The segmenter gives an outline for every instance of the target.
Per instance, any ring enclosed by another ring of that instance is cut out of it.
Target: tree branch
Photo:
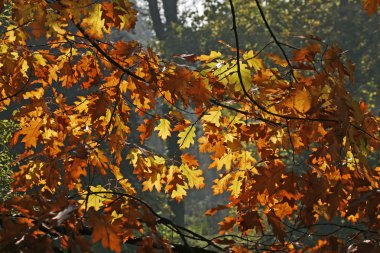
[[[262,105],[255,100],[248,92],[244,84],[241,72],[240,59],[240,48],[238,32],[237,33],[236,15],[233,2],[232,0],[229,0],[232,17],[234,35],[235,37],[236,50],[237,72],[240,84],[242,88],[244,95],[256,106],[262,111],[274,116],[284,119],[289,120],[306,120],[311,121],[330,122],[339,123],[339,121],[334,119],[318,118],[303,118],[295,116],[282,115],[277,113],[272,112],[267,109]]]
[[[281,51],[290,69],[292,77],[297,83],[298,81],[294,74],[294,70],[290,61],[286,54],[285,50],[283,49],[282,45],[286,45],[282,43],[278,41],[278,40],[271,28],[268,22],[260,4],[259,0],[255,0],[261,16],[265,24],[265,25],[274,41]]]
[[[192,235],[197,240],[201,241],[206,242],[208,246],[211,246],[218,250],[222,250],[224,249],[217,245],[209,239],[205,237],[184,227],[180,226],[176,224],[170,220],[158,214],[149,204],[142,200],[132,195],[125,193],[113,191],[105,191],[91,192],[93,191],[86,193],[90,195],[103,194],[112,194],[129,198],[136,201],[137,202],[144,206],[156,217],[157,217],[157,223],[162,224],[168,227],[172,227],[173,232],[175,232],[181,236],[187,236],[182,233],[182,231],[183,231]]]

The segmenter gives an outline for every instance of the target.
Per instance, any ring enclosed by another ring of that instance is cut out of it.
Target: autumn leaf
[[[287,61],[281,58],[279,55],[275,54],[267,54],[267,57],[271,60],[273,61],[278,65],[282,67],[287,67],[288,65]]]
[[[295,94],[294,101],[294,106],[296,110],[302,113],[305,113],[310,110],[312,103],[311,96],[309,92],[305,89],[297,89]]]
[[[201,171],[203,170],[190,168],[187,164],[182,164],[180,167],[180,168],[185,176],[188,180],[188,185],[192,188],[194,187],[198,189],[202,188],[206,185],[204,183],[204,179],[202,176],[203,172]]]
[[[198,167],[199,165],[199,164],[195,156],[191,155],[187,153],[185,153],[181,155],[181,158],[182,162],[190,167]]]
[[[176,166],[173,165],[169,167],[169,171],[166,177],[167,177],[167,184],[165,187],[165,192],[169,193],[171,197],[172,198],[177,200],[178,202],[182,200],[184,196],[188,195],[187,194],[186,190],[188,189],[188,185],[187,184],[184,180],[180,169]]]
[[[105,21],[102,17],[102,13],[103,13],[101,4],[96,3],[92,5],[92,9],[89,16],[83,19],[82,25],[85,29],[88,34],[94,39],[102,39],[104,35],[103,33],[105,29]]]
[[[35,90],[27,92],[25,92],[24,96],[23,94],[24,99],[39,99],[43,97],[44,95],[44,89],[41,87]]]
[[[211,50],[210,55],[202,55],[198,57],[197,56],[197,60],[204,62],[206,62],[206,63],[211,61],[215,59],[220,57],[221,55],[221,53],[220,52],[212,51]]]
[[[288,98],[284,101],[284,104],[290,108],[294,108],[297,112],[304,113],[308,112],[310,109],[312,105],[312,100],[311,95],[308,90],[307,90],[303,88],[297,88],[295,92],[294,91],[294,95]]]
[[[374,14],[377,10],[377,9],[380,5],[380,0],[364,0],[363,2],[364,8],[367,12],[369,16],[370,15]]]
[[[25,135],[23,139],[21,141],[25,143],[25,147],[27,148],[31,147],[35,147],[37,146],[37,142],[40,135],[40,129],[43,125],[43,120],[38,118],[34,119],[32,119],[28,124],[21,129],[18,133],[19,134]]]
[[[87,210],[91,208],[92,208],[96,211],[97,211],[103,206],[103,202],[109,199],[112,195],[111,194],[103,193],[108,191],[103,187],[100,185],[96,185],[98,186],[90,186],[89,189],[91,191],[83,193],[83,199],[78,203],[82,204],[82,208],[88,207],[87,208]],[[101,193],[95,193],[97,192],[103,192]]]
[[[205,212],[205,214],[211,216],[215,215],[218,211],[228,209],[228,207],[223,205],[218,205],[217,207],[213,208],[210,209]]]
[[[240,219],[239,226],[240,226],[242,231],[247,231],[249,230],[254,229],[259,233],[263,233],[263,224],[261,223],[261,219],[259,213],[256,211],[252,211],[250,210],[241,216],[241,221]]]
[[[218,195],[223,193],[227,190],[228,184],[229,183],[231,178],[231,174],[228,174],[224,175],[220,175],[219,178],[214,180],[214,185],[212,186],[214,195]]]
[[[229,191],[231,191],[231,196],[235,198],[238,198],[242,190],[241,188],[242,186],[242,181],[240,177],[241,172],[237,172],[236,174],[235,172],[232,180],[230,180],[230,186],[228,188]]]
[[[184,149],[189,148],[191,144],[194,144],[195,132],[195,126],[191,125],[187,127],[184,130],[178,134],[179,139],[178,141],[179,147],[180,149]]]
[[[122,228],[118,228],[115,224],[114,226],[111,221],[113,216],[102,215],[98,213],[92,208],[88,211],[89,218],[88,223],[89,227],[93,229],[92,236],[92,240],[94,243],[100,241],[105,248],[108,248],[116,252],[121,252],[121,240],[118,234]]]
[[[176,199],[178,202],[182,200],[184,196],[188,195],[187,194],[186,192],[187,186],[185,185],[177,184],[173,190],[171,192],[171,198]]]
[[[120,30],[126,29],[124,30],[130,30],[134,28],[136,21],[137,17],[137,13],[130,1],[117,0],[111,3],[103,2],[102,5],[104,12],[102,17],[106,20],[107,27],[110,26],[114,26]]]
[[[216,107],[209,111],[208,111],[206,115],[204,115],[202,119],[207,122],[215,124],[215,126],[219,127],[220,125],[221,112],[221,108],[220,107]]]
[[[220,158],[215,158],[213,162],[209,165],[209,169],[210,168],[216,167],[218,171],[222,169],[224,165],[226,171],[230,171],[231,169],[231,165],[233,157],[231,151],[226,152],[228,153],[224,153],[224,155]]]
[[[168,136],[171,136],[171,132],[172,130],[170,126],[170,121],[166,119],[161,119],[160,118],[159,123],[154,129],[154,130],[158,131],[158,136],[162,138],[164,140],[166,140]]]
[[[257,71],[261,69],[265,67],[264,66],[262,59],[258,58],[255,53],[255,52],[251,50],[249,51],[244,53],[243,55],[243,59],[247,61],[249,67],[253,68],[256,72]]]
[[[252,81],[251,72],[248,67],[248,65],[241,62],[240,63],[240,73],[242,78],[242,82],[244,83],[241,83],[238,72],[238,69],[236,61],[235,61],[232,63],[234,67],[231,69],[231,73],[229,77],[229,79],[230,83],[234,84],[234,90],[237,91],[242,91],[242,85],[244,85],[245,89],[248,90],[249,90],[252,84]]]
[[[227,232],[232,232],[233,228],[236,224],[236,218],[234,217],[230,217],[228,216],[224,218],[224,221],[220,222],[219,225],[220,226],[219,230],[221,235],[223,235]]]
[[[137,129],[140,133],[140,137],[141,143],[144,143],[145,140],[150,137],[154,129],[154,123],[155,123],[157,119],[155,118],[151,118],[153,119],[146,119],[145,118],[144,123],[140,124],[140,125]]]

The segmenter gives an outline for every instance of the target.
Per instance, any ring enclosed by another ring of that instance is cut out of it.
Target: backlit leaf
[[[203,120],[207,122],[215,124],[218,128],[220,126],[221,110],[221,109],[217,107],[212,110],[208,111],[206,115],[203,116]]]
[[[113,218],[112,216],[108,216],[102,215],[94,211],[94,209],[90,209],[88,212],[90,218],[88,222],[89,223],[89,227],[93,229],[92,236],[92,240],[94,243],[100,241],[105,248],[108,248],[116,252],[121,252],[121,240],[118,234],[120,229],[111,223],[111,221]]]
[[[154,129],[154,130],[158,131],[158,136],[162,138],[164,140],[166,140],[169,135],[170,137],[172,130],[170,126],[170,121],[166,119],[161,119],[160,118],[159,123]]]
[[[202,176],[203,173],[202,170],[198,169],[191,168],[186,164],[182,164],[180,167],[180,168],[185,176],[187,178],[189,187],[193,188],[194,187],[198,189],[203,188],[205,184],[204,183],[204,179]]]
[[[102,17],[102,13],[103,13],[101,4],[95,3],[93,4],[92,5],[92,9],[89,16],[84,19],[82,23],[82,25],[86,30],[86,31],[92,38],[97,39],[102,39],[104,35],[103,33],[105,28],[104,26],[105,22],[105,21]]]
[[[109,199],[112,195],[103,192],[107,192],[107,190],[103,187],[100,185],[96,185],[98,186],[90,186],[90,192],[84,193],[83,198],[84,199],[79,202],[82,204],[82,208],[88,207],[87,208],[87,210],[91,208],[93,208],[97,211],[98,210],[103,206],[103,202]],[[87,193],[91,193],[94,192],[101,192],[103,193],[91,194],[87,195]]]
[[[195,126],[191,125],[187,127],[184,130],[178,134],[179,139],[178,141],[179,147],[180,149],[184,149],[189,148],[191,144],[194,144],[195,132]]]
[[[21,141],[25,143],[25,147],[27,148],[31,147],[35,147],[37,146],[37,142],[40,134],[40,128],[41,128],[43,124],[43,120],[38,118],[34,119],[33,119],[17,133],[24,135],[25,135],[23,139]]]
[[[197,60],[204,62],[209,62],[215,59],[215,58],[219,58],[221,56],[221,52],[211,51],[210,55],[202,55],[198,57],[197,56]]]

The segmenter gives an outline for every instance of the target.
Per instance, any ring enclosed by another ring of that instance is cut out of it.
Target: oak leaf
[[[211,109],[213,110],[208,111],[206,115],[203,116],[203,120],[207,122],[215,124],[215,126],[219,127],[220,125],[221,112],[221,108],[217,108],[219,107],[215,108]]]
[[[115,225],[112,224],[111,220],[113,219],[112,216],[108,216],[97,213],[92,207],[88,212],[89,219],[88,220],[89,227],[93,229],[92,236],[92,240],[94,243],[101,240],[102,245],[106,248],[108,248],[118,253],[121,252],[121,240],[119,234],[121,229]]]
[[[188,180],[188,185],[192,188],[194,187],[198,189],[202,188],[206,185],[204,183],[204,179],[202,176],[203,172],[199,169],[195,169],[190,167],[186,164],[182,164],[180,167],[181,171],[182,169],[183,174]]]
[[[33,119],[17,133],[20,134],[25,135],[23,139],[21,141],[25,143],[25,147],[27,148],[31,147],[35,147],[37,146],[37,142],[40,135],[40,129],[43,125],[43,119],[38,118],[34,118],[36,119]]]
[[[154,129],[154,130],[158,131],[158,136],[162,138],[164,140],[166,140],[168,136],[171,136],[171,132],[172,130],[170,126],[170,121],[166,119],[161,119],[160,118],[159,123]]]
[[[190,148],[191,144],[194,144],[194,139],[196,134],[195,131],[195,126],[191,125],[187,127],[184,130],[178,134],[179,140],[178,139],[179,148],[182,149]]]

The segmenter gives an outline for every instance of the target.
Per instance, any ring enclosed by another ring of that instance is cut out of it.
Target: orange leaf
[[[367,11],[368,15],[370,15],[374,14],[377,10],[377,9],[380,5],[380,0],[364,0],[363,5],[364,5],[363,8]]]
[[[198,167],[199,165],[198,161],[197,161],[195,156],[191,155],[190,155],[187,153],[181,155],[182,162],[186,164],[191,167]]]
[[[222,234],[222,235],[229,231],[231,232],[236,224],[236,218],[234,217],[225,217],[223,222],[218,223],[219,225],[220,234]]]
[[[217,207],[213,208],[210,209],[205,212],[206,215],[211,216],[215,215],[218,211],[228,209],[230,208],[224,205],[218,205]]]
[[[88,211],[89,220],[88,221],[89,227],[93,229],[92,236],[92,240],[94,243],[100,240],[103,246],[112,250],[116,252],[121,252],[121,240],[118,234],[121,229],[115,225],[114,226],[111,222],[113,218],[112,216],[108,216],[102,215],[98,213],[92,208]]]
[[[25,135],[23,139],[21,141],[25,143],[25,147],[27,148],[32,147],[36,147],[37,145],[37,141],[40,135],[40,128],[41,128],[43,124],[43,120],[38,118],[37,119],[33,119],[24,127],[19,131],[19,134],[21,134]]]

